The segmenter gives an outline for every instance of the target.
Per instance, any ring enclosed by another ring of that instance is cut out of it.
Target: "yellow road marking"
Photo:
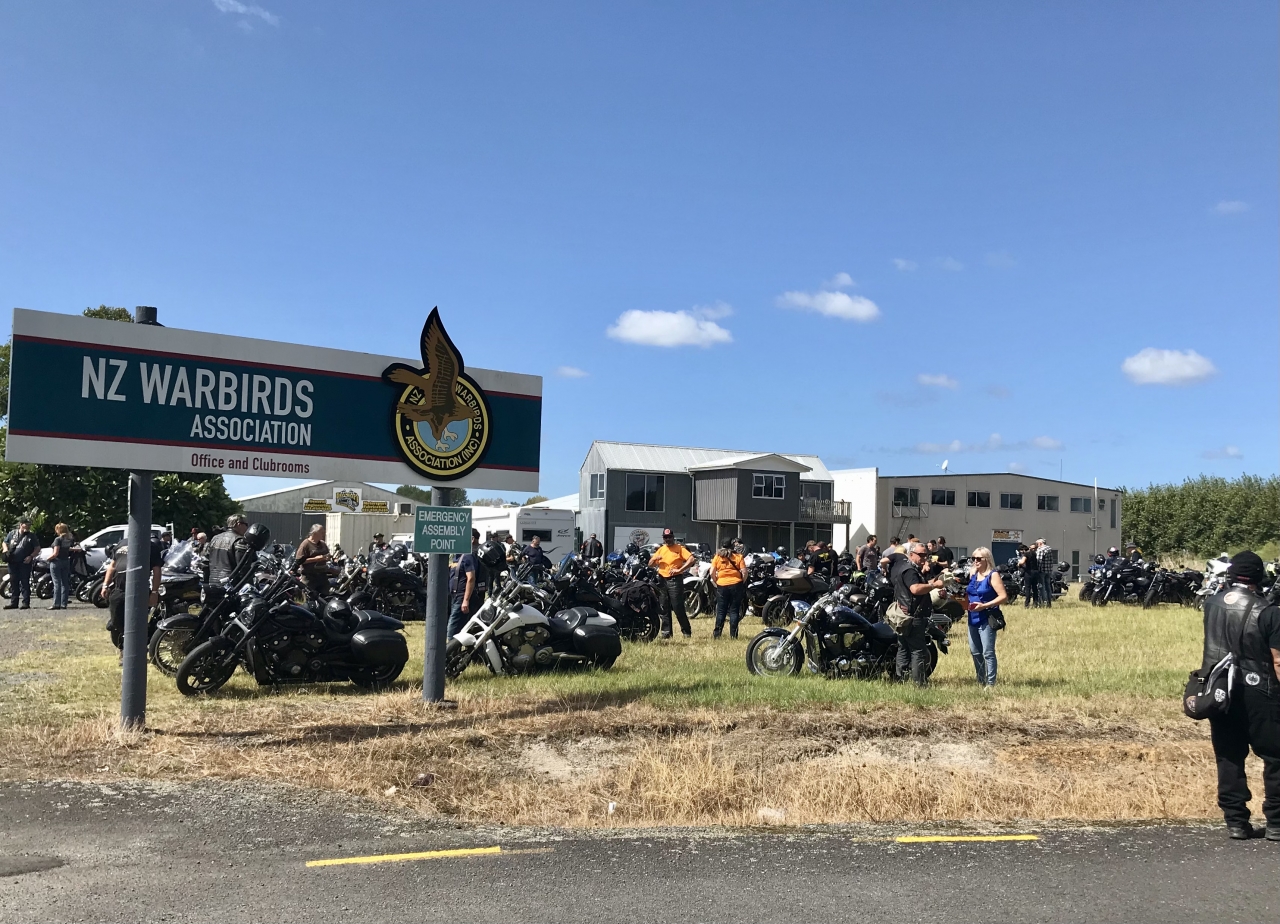
[[[1035,841],[1039,839],[1039,835],[1029,834],[1017,834],[1013,835],[985,835],[955,836],[935,835],[903,836],[895,838],[896,843],[968,842]]]
[[[374,855],[306,861],[306,867],[319,867],[360,864],[375,864],[380,863],[490,855],[495,855],[510,851],[505,851],[500,846],[467,848],[395,854]]]

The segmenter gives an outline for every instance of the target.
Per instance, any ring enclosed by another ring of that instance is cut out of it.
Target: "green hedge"
[[[1208,556],[1248,548],[1257,550],[1280,541],[1280,478],[1245,475],[1232,479],[1202,475],[1178,485],[1153,485],[1140,489],[1126,489],[1122,516],[1124,540],[1138,545],[1146,553],[1160,555],[1185,552]]]

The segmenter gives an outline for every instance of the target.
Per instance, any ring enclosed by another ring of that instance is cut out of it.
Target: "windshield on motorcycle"
[[[163,566],[165,570],[178,572],[191,570],[191,564],[195,554],[193,544],[190,539],[175,544],[171,547],[164,560]]]

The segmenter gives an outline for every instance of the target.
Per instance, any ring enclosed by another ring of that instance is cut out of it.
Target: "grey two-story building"
[[[580,470],[579,527],[584,535],[595,532],[608,549],[624,549],[630,541],[642,545],[660,540],[662,530],[669,527],[684,541],[717,544],[724,536],[741,536],[750,549],[795,548],[810,539],[832,540],[834,524],[849,524],[849,503],[834,500],[832,475],[817,456],[594,441]]]

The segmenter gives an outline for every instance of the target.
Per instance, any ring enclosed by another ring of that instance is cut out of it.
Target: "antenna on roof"
[[[949,460],[944,460],[941,464],[941,469],[945,474],[948,470]]]

